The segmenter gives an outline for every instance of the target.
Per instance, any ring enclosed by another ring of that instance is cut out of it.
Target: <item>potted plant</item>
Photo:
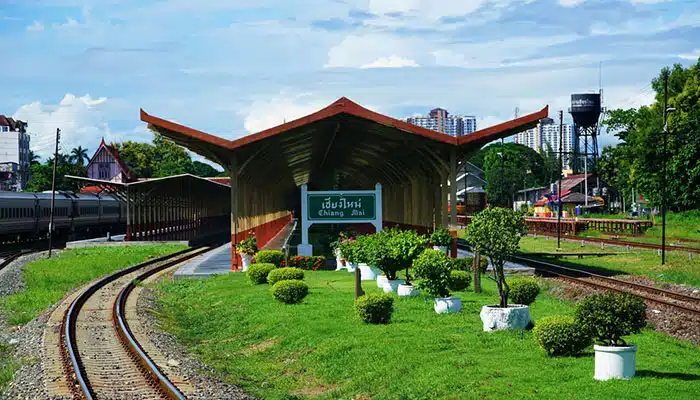
[[[375,281],[381,272],[374,263],[371,252],[376,240],[376,235],[372,234],[358,236],[355,251],[355,256],[357,264],[357,268],[359,268],[361,273],[361,280],[366,281]]]
[[[490,259],[500,299],[499,304],[483,306],[480,315],[483,322],[483,331],[491,331],[507,329],[525,329],[530,322],[529,307],[525,305],[508,305],[509,286],[506,281],[503,269],[507,259],[513,256],[518,249],[520,239],[527,231],[523,217],[518,211],[496,207],[488,207],[472,218],[472,222],[468,225],[466,230],[468,242],[479,249],[479,251]]]
[[[391,247],[391,239],[396,232],[390,229],[371,235],[366,235],[364,243],[364,248],[368,263],[377,268],[382,274],[377,277],[377,281],[378,285],[383,291],[388,293],[397,291],[400,284],[405,282],[397,278],[397,271],[401,268],[395,256],[395,253]]]
[[[636,374],[636,346],[627,344],[621,337],[639,332],[646,324],[646,306],[640,298],[631,294],[609,292],[603,295],[599,294],[586,297],[578,305],[575,314],[576,322],[594,338],[599,343],[594,345],[595,355],[595,366],[594,379],[598,380],[619,379],[630,379]]]
[[[445,253],[439,250],[425,250],[418,256],[413,265],[417,278],[421,279],[418,285],[418,287],[429,295],[434,296],[434,309],[436,313],[453,313],[461,311],[461,298],[457,297],[450,297],[449,286],[451,279],[452,263]]]
[[[356,259],[358,243],[356,238],[347,238],[340,241],[339,249],[342,257],[346,262],[346,267],[349,272],[354,272],[357,266]]]
[[[336,257],[336,271],[342,270],[342,269],[346,268],[345,263],[346,265],[346,259],[343,254],[342,250],[343,248],[343,244],[349,241],[354,239],[344,232],[341,232],[336,240],[331,243],[331,245],[333,252]]]
[[[253,231],[250,231],[248,237],[240,241],[236,246],[238,252],[241,256],[242,264],[242,270],[243,272],[247,271],[251,263],[253,256],[258,252],[257,244],[257,240]]]
[[[411,276],[409,272],[409,268],[417,257],[426,249],[427,238],[413,230],[398,230],[389,238],[389,245],[398,266],[404,266],[406,271],[405,274],[405,282],[398,286],[397,293],[400,296],[417,296],[420,291],[411,284]]]
[[[454,241],[454,237],[451,235],[450,231],[444,228],[436,229],[430,236],[430,241],[433,245],[433,249],[442,251],[447,253],[448,248],[452,245]]]

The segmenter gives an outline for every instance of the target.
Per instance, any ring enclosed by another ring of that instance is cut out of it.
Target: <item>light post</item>
[[[672,107],[665,107],[664,114],[663,141],[663,168],[662,195],[662,265],[666,264],[665,263],[665,248],[666,216],[666,175],[667,153],[667,146],[668,122],[667,123],[668,115],[676,109]]]

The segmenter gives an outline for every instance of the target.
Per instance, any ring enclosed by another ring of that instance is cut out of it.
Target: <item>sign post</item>
[[[308,239],[308,230],[311,225],[316,224],[361,223],[372,223],[378,233],[382,228],[382,189],[381,184],[377,183],[374,190],[346,191],[308,191],[306,183],[301,186],[301,198],[302,202],[301,219],[301,228],[302,238],[301,243],[298,247],[298,255],[307,256],[313,255],[313,248]]]

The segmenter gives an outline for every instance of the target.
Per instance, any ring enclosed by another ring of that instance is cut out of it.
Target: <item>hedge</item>
[[[263,284],[267,282],[267,277],[270,272],[276,268],[275,265],[267,263],[255,263],[250,266],[247,272],[247,275],[251,282],[255,284]]]
[[[304,271],[298,268],[284,267],[282,268],[278,268],[270,271],[267,277],[267,281],[271,286],[280,281],[287,280],[304,280]]]
[[[540,291],[539,285],[537,283],[534,279],[515,279],[508,282],[510,289],[509,296],[512,302],[516,304],[530,305],[536,298]]]
[[[280,250],[262,250],[255,254],[254,259],[256,263],[269,263],[275,265],[276,267],[280,267],[284,260],[284,253]]]
[[[305,298],[308,293],[309,288],[307,284],[300,280],[285,280],[277,282],[273,285],[271,291],[274,298],[284,303],[291,304],[299,303]]]
[[[569,316],[549,316],[543,318],[537,322],[534,328],[535,337],[540,346],[548,355],[555,356],[569,356],[577,354],[582,351],[592,343],[592,339],[588,332],[577,323],[573,317]]]
[[[367,323],[384,324],[389,322],[391,318],[393,310],[393,298],[390,294],[384,293],[368,293],[356,299],[354,304],[356,312],[363,321]]]

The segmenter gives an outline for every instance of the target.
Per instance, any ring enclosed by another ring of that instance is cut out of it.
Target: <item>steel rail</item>
[[[7,252],[0,255],[0,258],[4,258],[3,259],[0,263],[0,271],[21,256],[27,254],[31,253],[33,251],[10,251],[12,252]]]
[[[83,306],[91,296],[104,286],[122,277],[138,270],[158,263],[165,262],[165,264],[154,269],[154,273],[200,254],[210,249],[203,250],[189,248],[174,253],[149,260],[115,272],[103,278],[91,285],[74,300],[66,312],[62,324],[63,346],[65,346],[65,356],[69,357],[71,371],[66,372],[70,380],[69,385],[77,397],[92,400],[95,395],[91,387],[79,353],[76,338],[76,327],[78,316]],[[178,257],[187,253],[191,253],[184,257]],[[159,371],[155,376],[163,376]]]
[[[536,269],[543,270],[575,283],[584,285],[599,289],[616,291],[622,293],[631,293],[643,299],[679,309],[700,316],[700,298],[689,296],[679,293],[646,285],[626,281],[606,276],[583,270],[571,268],[536,259],[524,257],[520,255],[512,257],[514,261],[519,261],[529,265]],[[651,292],[663,296],[669,297],[692,304],[699,308],[687,307],[683,305],[662,300],[658,298],[636,293],[587,280],[581,279],[581,274],[585,277],[594,278],[604,281],[612,285],[625,286],[643,292]],[[465,249],[471,248],[461,240],[458,243],[458,247]]]

